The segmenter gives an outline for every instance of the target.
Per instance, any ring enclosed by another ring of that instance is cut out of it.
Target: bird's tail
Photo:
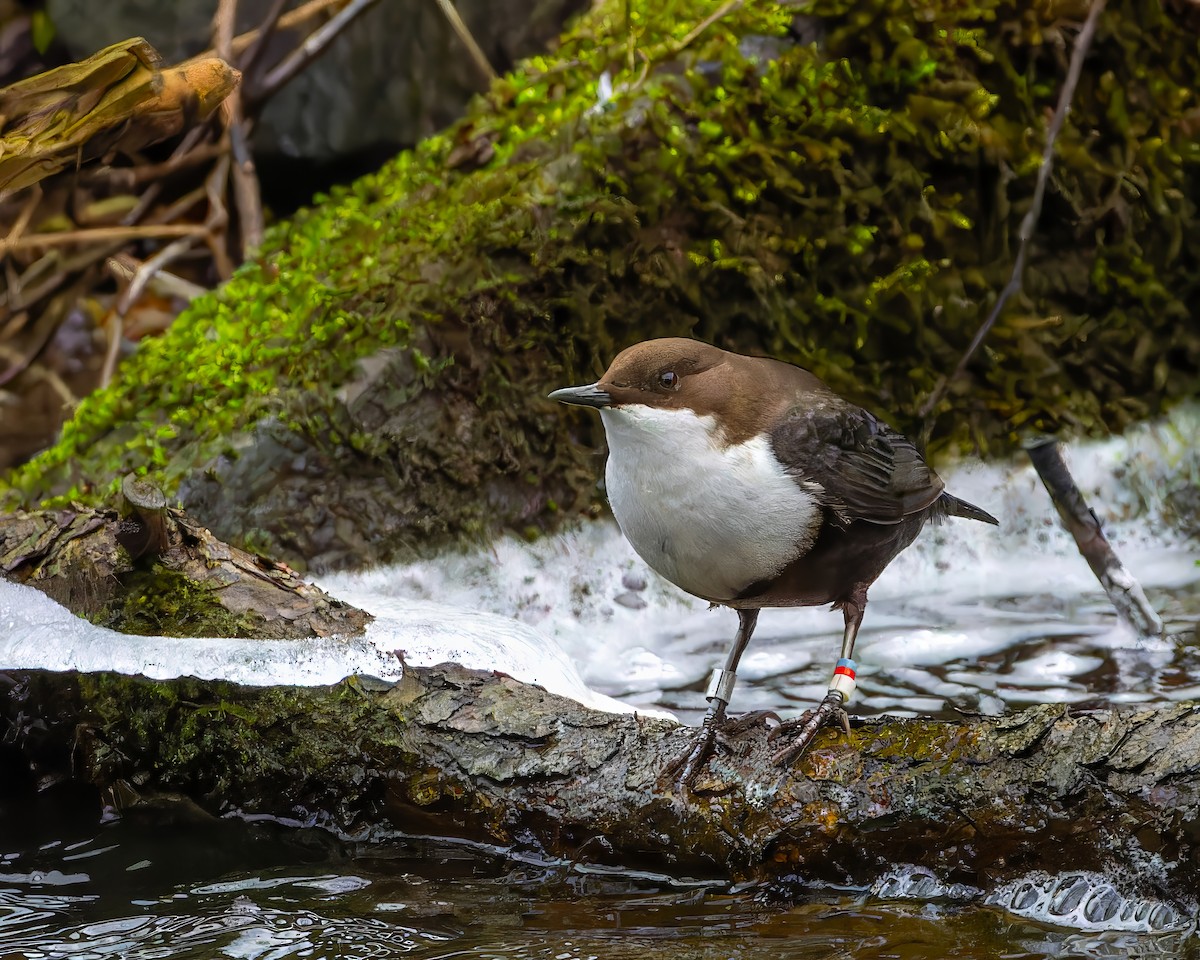
[[[944,492],[939,499],[939,504],[943,509],[946,516],[951,516],[971,519],[999,526],[999,521],[986,511],[966,501]]]

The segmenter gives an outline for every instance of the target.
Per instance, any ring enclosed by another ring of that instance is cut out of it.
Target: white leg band
[[[736,673],[719,667],[714,669],[709,681],[706,693],[706,699],[710,700],[717,699],[726,704],[730,702],[731,696],[736,683]]]

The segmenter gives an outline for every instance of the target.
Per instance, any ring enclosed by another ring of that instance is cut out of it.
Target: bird
[[[872,584],[900,552],[912,543],[926,523],[954,516],[999,525],[990,513],[951,494],[912,441],[863,408],[839,396],[809,370],[772,358],[737,354],[695,339],[672,337],[639,342],[621,351],[598,382],[553,390],[548,399],[599,410],[608,444],[604,489],[620,531],[650,568],[685,592],[738,613],[738,628],[723,667],[715,668],[706,691],[708,708],[692,747],[668,767],[676,782],[690,787],[714,751],[721,731],[740,722],[727,716],[739,662],[763,608],[831,605],[843,613],[843,643],[824,699],[795,722],[796,737],[772,755],[775,763],[787,767],[805,752],[823,727],[837,721],[850,733],[844,706],[855,690],[857,667],[852,655]]]

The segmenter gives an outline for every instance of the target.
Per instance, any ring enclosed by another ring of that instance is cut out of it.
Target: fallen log
[[[168,508],[160,491],[146,483],[127,476],[123,485],[123,510],[77,509],[0,514],[0,576],[37,588],[78,615],[125,633],[199,637],[251,637],[277,639],[358,635],[372,618],[368,614],[324,593],[286,566],[219,541],[209,530],[179,510]]]
[[[774,748],[761,728],[744,734],[712,762],[687,795],[659,781],[664,764],[685,748],[694,731],[663,720],[598,712],[503,675],[446,666],[407,669],[396,685],[356,677],[328,687],[253,687],[183,678],[163,682],[121,675],[10,671],[0,675],[0,739],[16,748],[22,768],[43,785],[68,777],[95,787],[105,802],[120,813],[166,798],[214,816],[265,815],[367,839],[403,833],[446,836],[503,845],[534,855],[671,872],[783,884],[870,882],[898,863],[929,868],[944,880],[989,889],[1037,871],[1094,870],[1141,885],[1140,893],[1188,903],[1200,883],[1200,711],[1195,705],[1082,712],[1045,705],[1002,719],[964,717],[955,722],[877,717],[857,723],[850,742],[828,730],[791,771],[770,764]]]

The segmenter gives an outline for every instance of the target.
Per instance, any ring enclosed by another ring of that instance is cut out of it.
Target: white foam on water
[[[1036,873],[998,888],[984,896],[983,902],[1026,918],[1092,932],[1107,931],[1146,933],[1192,932],[1196,929],[1197,915],[1195,904],[1185,910],[1153,898],[1126,895],[1107,877],[1098,873],[1079,871],[1054,875]]]
[[[1192,934],[1197,930],[1197,904],[1173,905],[1158,899],[1128,893],[1110,877],[1091,871],[1069,871],[1053,875],[1037,871],[988,891],[966,884],[941,880],[930,868],[901,863],[891,868],[870,886],[869,893],[876,898],[977,903],[998,908],[1026,919],[1092,934],[1132,933],[1137,934]]]

